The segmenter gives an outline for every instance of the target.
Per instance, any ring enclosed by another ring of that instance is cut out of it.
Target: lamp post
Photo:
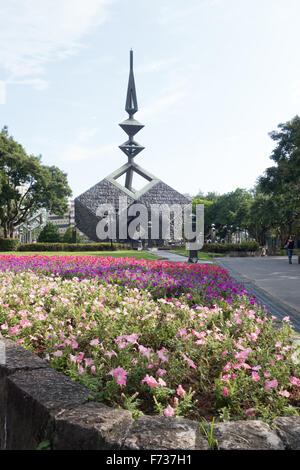
[[[148,248],[152,248],[151,229],[152,231],[152,222],[150,219],[148,222]]]
[[[72,231],[72,243],[76,243],[77,239],[77,237],[76,226],[73,226]]]
[[[236,231],[237,233],[236,239],[236,243],[238,243],[239,245],[240,241],[240,237],[239,239],[240,231],[239,233],[240,229],[237,225]]]

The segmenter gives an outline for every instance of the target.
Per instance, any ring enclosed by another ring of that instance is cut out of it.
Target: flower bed
[[[216,266],[178,264],[129,259],[82,257],[49,257],[41,256],[25,257],[1,256],[0,261],[0,332],[46,359],[52,367],[78,381],[94,392],[99,400],[109,405],[129,409],[136,415],[140,413],[182,416],[197,420],[218,417],[224,420],[258,418],[269,421],[276,416],[296,414],[300,403],[300,371],[290,337],[292,330],[286,317],[282,329],[274,329],[274,318],[266,313],[247,293],[242,286],[232,281],[226,271]]]

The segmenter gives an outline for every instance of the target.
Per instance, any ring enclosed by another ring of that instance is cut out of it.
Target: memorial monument
[[[128,118],[119,124],[128,136],[128,140],[118,147],[128,156],[126,163],[75,199],[75,223],[77,228],[95,242],[99,242],[105,239],[99,239],[96,231],[97,225],[101,218],[97,214],[97,210],[100,205],[107,204],[111,204],[115,209],[116,214],[118,217],[119,203],[119,198],[126,195],[128,207],[133,204],[137,203],[145,205],[150,212],[150,205],[157,204],[164,204],[170,207],[172,204],[178,204],[182,206],[190,203],[189,199],[182,195],[178,192],[137,164],[134,159],[145,148],[135,141],[134,137],[144,126],[133,117],[138,110],[137,100],[133,68],[133,52],[130,50],[130,69],[125,109],[128,114]],[[133,178],[135,173],[145,180],[145,185],[139,190],[134,189]],[[115,238],[117,241],[130,242],[129,235],[120,237],[118,233]],[[125,175],[125,184],[121,184],[120,178]],[[162,240],[158,239],[157,243],[161,245]]]

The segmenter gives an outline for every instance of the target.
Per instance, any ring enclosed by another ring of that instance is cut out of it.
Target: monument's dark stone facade
[[[104,204],[111,204],[117,212],[119,208],[119,197],[127,197],[128,209],[132,204],[137,203],[145,205],[150,213],[150,206],[154,204],[164,204],[170,207],[174,204],[178,204],[182,206],[190,203],[190,200],[135,163],[133,158],[145,148],[136,142],[133,138],[144,126],[132,117],[138,111],[133,69],[133,54],[130,50],[130,70],[125,110],[126,110],[130,117],[119,125],[127,134],[129,139],[119,147],[128,156],[128,162],[75,199],[75,222],[77,228],[91,239],[97,242],[101,241],[98,237],[96,231],[97,224],[102,219],[97,214],[97,209]],[[135,190],[133,186],[133,174],[137,174],[145,180],[145,186],[140,190]],[[125,185],[119,184],[118,179],[125,174]],[[120,239],[117,235],[116,239]]]

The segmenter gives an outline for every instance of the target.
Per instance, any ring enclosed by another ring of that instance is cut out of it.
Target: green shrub
[[[19,246],[18,251],[45,251],[49,252],[66,251],[74,252],[93,251],[114,251],[128,249],[128,247],[122,244],[118,243],[113,243],[113,244],[102,242],[104,243],[88,243],[84,244],[76,243],[77,244],[69,243],[39,243],[23,244]]]
[[[207,252],[223,253],[234,252],[232,251],[239,252],[254,252],[258,250],[259,250],[259,245],[256,241],[252,241],[250,242],[244,242],[240,244],[236,244],[230,243],[221,244],[207,243],[203,245],[202,251]]]
[[[0,239],[0,251],[16,251],[20,243],[20,241],[19,239],[11,238],[4,238]]]
[[[38,240],[39,243],[57,243],[61,242],[61,235],[60,235],[58,227],[50,222],[47,222],[45,226],[43,228],[39,235]]]

